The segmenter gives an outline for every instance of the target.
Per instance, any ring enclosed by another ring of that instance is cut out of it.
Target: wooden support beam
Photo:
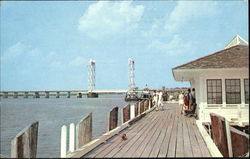
[[[118,107],[116,107],[112,109],[109,114],[108,119],[108,131],[109,131],[117,127],[118,125]]]
[[[39,122],[37,121],[28,126],[20,132],[17,135],[11,142],[11,158],[35,158],[37,153],[37,144],[38,128],[38,124]]]
[[[87,117],[82,119],[77,125],[76,127],[77,131],[77,143],[76,147],[79,148],[88,143],[92,140],[92,113],[90,113]]]

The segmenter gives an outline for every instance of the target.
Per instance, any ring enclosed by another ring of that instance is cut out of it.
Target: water
[[[69,126],[72,122],[76,124],[81,119],[85,117],[92,112],[93,122],[93,137],[94,139],[98,137],[104,133],[107,129],[107,116],[109,111],[116,106],[122,107],[127,104],[124,100],[124,95],[120,95],[99,95],[99,98],[78,98],[74,97],[68,98],[57,98],[53,97],[48,99],[43,97],[36,99],[31,98],[25,99],[22,96],[17,99],[9,98],[5,99],[1,98],[1,113],[0,122],[1,134],[0,138],[1,148],[0,146],[1,152],[0,153],[6,156],[10,156],[10,152],[11,140],[24,128],[28,125],[36,121],[39,121],[38,140],[38,148],[37,157],[60,157],[60,136],[61,126],[65,124],[65,125]],[[119,115],[121,114],[119,108]]]

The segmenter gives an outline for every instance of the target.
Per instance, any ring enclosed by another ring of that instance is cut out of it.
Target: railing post
[[[70,128],[69,137],[69,150],[70,152],[74,152],[75,148],[75,125],[76,124],[72,123],[71,122],[70,126],[69,130]]]
[[[212,132],[213,140],[215,144],[218,148],[223,156],[224,157],[229,157],[228,145],[227,136],[225,120],[225,118],[213,113],[210,113],[211,123]]]
[[[35,158],[37,153],[37,145],[38,127],[38,123],[40,122],[35,122],[28,126],[20,132],[17,135],[11,142],[11,158]]]
[[[113,108],[109,113],[108,120],[108,131],[109,131],[117,127],[118,125],[118,107]]]
[[[138,104],[139,106],[138,102],[134,104],[135,113],[135,117],[136,117],[138,116],[139,108]]]
[[[65,125],[64,124],[61,128],[61,149],[60,156],[61,158],[65,158],[66,157],[67,147],[67,126]]]
[[[88,143],[92,140],[92,113],[90,113],[87,117],[81,120],[77,125],[77,148],[79,148]]]
[[[232,146],[231,138],[231,134],[230,129],[229,122],[225,120],[225,125],[226,133],[227,141],[228,149],[228,153],[229,157],[233,157]]]
[[[136,118],[135,117],[135,104],[131,105],[130,106],[130,119]]]
[[[129,120],[130,120],[130,104],[128,105],[122,109],[123,113],[123,123],[124,123]]]
[[[144,111],[144,100],[140,102],[140,113],[141,115]]]

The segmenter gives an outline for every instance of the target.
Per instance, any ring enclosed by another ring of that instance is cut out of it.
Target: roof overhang
[[[175,80],[178,81],[182,81],[180,82],[185,81],[191,81],[194,77],[195,73],[197,73],[197,70],[193,69],[173,69],[172,72]]]
[[[186,81],[190,81],[194,79],[196,76],[197,78],[197,74],[209,72],[207,71],[236,71],[243,70],[248,72],[248,69],[250,68],[215,68],[199,69],[177,69],[173,68],[172,71],[174,78],[177,81],[182,81],[180,82]]]

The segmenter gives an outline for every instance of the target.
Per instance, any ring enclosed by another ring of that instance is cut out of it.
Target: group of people
[[[197,106],[196,102],[195,93],[195,88],[193,88],[191,92],[191,89],[188,89],[187,92],[183,92],[183,90],[179,95],[179,103],[181,112],[180,113],[185,115],[186,116],[190,117],[192,116],[197,117],[196,110],[196,106]]]
[[[161,91],[154,91],[153,96],[153,104],[156,104],[157,105],[156,110],[159,110],[159,107],[162,111],[163,109],[163,92]]]

